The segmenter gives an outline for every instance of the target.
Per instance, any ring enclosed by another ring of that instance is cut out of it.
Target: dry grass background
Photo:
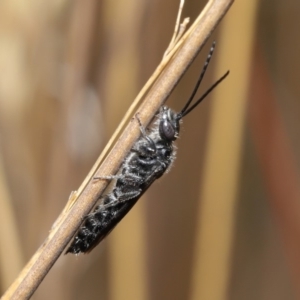
[[[300,298],[300,182],[299,178],[300,156],[300,91],[298,82],[300,67],[298,34],[300,5],[298,1],[266,1],[236,1],[214,36],[219,43],[204,85],[208,87],[214,79],[230,68],[231,74],[211,98],[185,120],[179,144],[178,158],[171,173],[156,183],[110,236],[90,254],[85,256],[61,256],[36,292],[32,299],[191,299],[275,300]],[[176,1],[103,0],[73,1],[60,0],[48,1],[3,0],[0,4],[0,208],[0,281],[2,294],[46,237],[53,223],[66,203],[71,191],[77,189],[135,96],[160,61],[172,35],[178,6]],[[168,103],[172,107],[179,110],[189,95],[210,46],[206,46],[174,92]],[[206,2],[187,0],[183,14],[194,19]]]

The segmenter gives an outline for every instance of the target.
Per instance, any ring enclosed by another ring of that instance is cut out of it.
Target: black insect
[[[114,186],[110,192],[101,198],[101,204],[95,207],[94,211],[86,217],[81,227],[74,238],[66,253],[71,253],[76,254],[89,252],[102,240],[106,237],[135,204],[141,196],[151,185],[156,180],[169,170],[175,158],[176,151],[174,147],[174,142],[178,137],[181,119],[192,111],[218,84],[226,78],[230,71],[228,71],[217,81],[190,107],[189,107],[197,91],[206,71],[215,47],[215,41],[211,48],[197,83],[189,99],[181,112],[176,113],[167,107],[162,107],[152,128],[151,132],[147,134],[137,115],[136,116],[140,126],[141,136],[131,150],[121,167],[118,175],[95,179],[116,179]]]

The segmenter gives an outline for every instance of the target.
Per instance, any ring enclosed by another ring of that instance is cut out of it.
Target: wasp
[[[141,135],[130,151],[120,168],[117,176],[99,177],[93,179],[116,179],[110,192],[100,198],[101,202],[91,213],[86,216],[81,226],[66,252],[76,254],[89,252],[111,232],[114,228],[130,210],[151,185],[156,180],[169,171],[176,157],[176,149],[174,142],[178,138],[182,119],[197,107],[217,85],[225,79],[229,75],[229,70],[211,86],[195,103],[191,105],[194,98],[204,76],[215,48],[215,41],[211,47],[203,68],[196,84],[190,97],[181,111],[177,113],[165,106],[160,109],[152,126],[151,131],[147,133],[137,114],[135,117],[139,124]]]

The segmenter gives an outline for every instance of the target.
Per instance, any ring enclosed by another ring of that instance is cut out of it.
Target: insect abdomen
[[[84,253],[91,251],[94,247],[106,237],[121,220],[133,206],[139,198],[135,198],[128,201],[116,204],[106,208],[105,210],[101,209],[101,205],[97,206],[94,212],[88,215],[84,223],[81,227],[67,251],[66,253],[71,253],[75,254]]]

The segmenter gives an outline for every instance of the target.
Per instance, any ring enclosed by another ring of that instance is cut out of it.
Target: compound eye
[[[175,130],[171,123],[166,120],[164,120],[164,121],[160,123],[160,133],[161,137],[171,141],[175,139]]]

